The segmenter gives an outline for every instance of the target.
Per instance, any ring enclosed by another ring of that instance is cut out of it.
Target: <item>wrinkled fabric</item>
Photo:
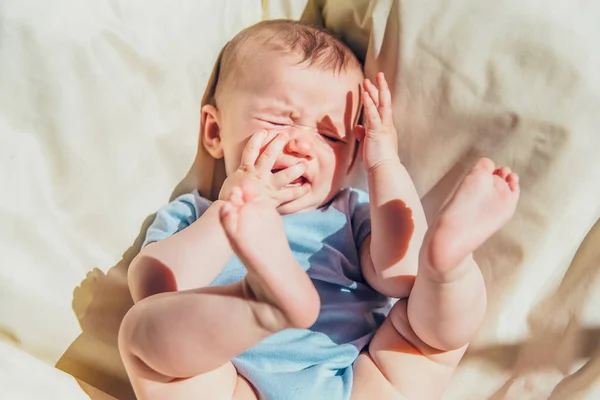
[[[202,93],[219,50],[237,31],[263,19],[283,16],[321,21],[344,38],[365,61],[368,75],[384,70],[392,87],[401,158],[409,170],[431,217],[474,158],[486,154],[521,174],[522,198],[514,220],[475,254],[488,284],[490,309],[484,325],[459,368],[446,398],[452,400],[575,400],[600,398],[600,319],[596,306],[600,300],[600,201],[599,135],[600,5],[592,1],[486,0],[332,0],[310,1],[260,0],[234,1],[183,0],[179,2],[43,0],[5,0],[0,3],[0,270],[0,398],[97,399],[101,390],[123,400],[133,398],[115,343],[120,320],[132,303],[126,284],[126,266],[138,251],[153,214],[166,201],[193,189],[197,177],[188,173],[196,155]]]

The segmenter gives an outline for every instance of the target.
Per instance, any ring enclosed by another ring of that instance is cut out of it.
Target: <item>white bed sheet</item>
[[[193,162],[196,150],[200,98],[219,49],[236,31],[262,19],[284,16],[299,18],[307,1],[209,0],[151,1],[4,0],[0,5],[0,263],[0,398],[107,399],[105,392],[122,399],[132,398],[114,343],[119,321],[130,303],[125,280],[125,268],[139,245],[139,236],[152,213],[176,192],[190,187],[190,179],[177,187]],[[600,57],[595,43],[600,36],[600,7],[594,2],[533,1],[334,1],[311,1],[304,18],[321,20],[365,56],[368,74],[382,69],[393,81],[397,123],[401,135],[402,157],[432,213],[471,159],[484,153],[512,166],[522,175],[523,197],[516,219],[477,254],[490,290],[490,310],[485,326],[459,369],[447,400],[600,399],[600,316],[595,306],[600,300],[600,226],[589,232],[600,216],[599,104]]]

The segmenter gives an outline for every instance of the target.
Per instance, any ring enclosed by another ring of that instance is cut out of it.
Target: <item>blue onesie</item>
[[[343,189],[329,205],[316,210],[283,216],[283,223],[290,247],[299,263],[309,275],[320,296],[321,304],[320,314],[315,324],[308,329],[288,329],[274,334],[232,360],[239,374],[245,377],[255,388],[261,400],[323,399],[332,400],[347,400],[350,396],[353,379],[352,364],[370,340],[389,310],[390,300],[369,287],[361,273],[358,248],[370,232],[368,193],[354,189]],[[148,229],[144,245],[163,239],[187,227],[202,215],[211,203],[195,192],[181,196],[159,210],[154,221]],[[232,283],[242,279],[247,271],[238,258],[234,256],[210,285],[222,285]]]

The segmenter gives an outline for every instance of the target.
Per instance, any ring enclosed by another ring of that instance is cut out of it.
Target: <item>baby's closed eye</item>
[[[290,127],[294,127],[311,130],[317,133],[325,140],[332,143],[347,143],[343,140],[335,133],[320,129],[318,127],[314,127],[303,125],[297,124],[290,121],[279,121],[268,119],[258,118],[259,121],[264,123],[272,127],[281,128]]]
[[[326,140],[333,143],[342,143],[343,141],[339,138],[329,134],[320,132],[319,134]]]
[[[290,122],[280,121],[276,121],[258,118],[259,121],[272,126],[281,127],[291,126],[293,124]]]

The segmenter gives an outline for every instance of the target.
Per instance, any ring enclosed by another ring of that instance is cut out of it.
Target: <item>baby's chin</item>
[[[316,209],[321,205],[316,201],[311,201],[305,197],[308,196],[303,196],[299,198],[283,204],[277,208],[278,212],[282,215],[294,214],[299,213],[311,211]]]
[[[311,191],[303,196],[281,205],[277,208],[278,212],[282,215],[293,214],[311,211],[315,210],[329,203],[334,196],[334,194],[327,195],[319,194]]]

